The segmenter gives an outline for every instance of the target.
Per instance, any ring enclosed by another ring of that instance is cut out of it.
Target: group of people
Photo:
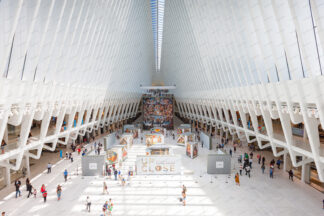
[[[246,153],[244,153],[243,157],[241,154],[238,159],[239,164],[240,162],[239,173],[237,172],[234,177],[236,185],[240,185],[240,176],[242,176],[242,173],[244,169],[245,171],[245,175],[247,175],[250,179],[251,175],[250,174],[251,172],[253,160],[253,152],[250,152],[250,154]],[[281,159],[279,158],[276,162],[273,158],[270,162],[269,167],[269,177],[272,178],[274,177],[274,169],[276,164],[279,170],[282,163]],[[266,160],[264,156],[262,157],[259,153],[257,156],[258,164],[261,164],[261,168],[263,175],[265,171],[265,162]],[[291,168],[288,172],[289,177],[290,178],[288,179],[293,181],[293,179],[294,174]],[[230,148],[230,154],[232,157],[232,151]],[[243,165],[242,162],[242,156],[244,159]],[[236,149],[233,150],[236,151]]]
[[[113,204],[111,198],[108,200],[110,201],[106,201],[103,206],[103,216],[111,216],[112,214]]]
[[[28,198],[32,195],[33,195],[35,199],[37,195],[37,191],[36,188],[33,187],[28,177],[26,180],[26,189],[28,193],[27,198]],[[16,190],[16,198],[20,197],[21,195],[21,189],[20,191],[21,186],[21,182],[18,178],[14,183]],[[46,188],[44,184],[41,185],[40,191],[42,195],[44,202],[46,202],[47,196],[47,192]],[[61,198],[62,186],[60,185],[58,185],[56,190],[57,194],[57,200],[59,201]]]
[[[99,142],[98,145],[95,141],[94,143],[94,147],[93,145],[95,152],[95,154],[100,155],[101,149],[103,148],[103,144]]]
[[[31,197],[30,196],[30,195],[34,195],[35,199],[36,197],[37,191],[32,185],[28,177],[26,180],[26,189],[28,193],[27,198]],[[17,198],[21,196],[21,189],[20,191],[21,186],[21,182],[18,178],[14,183],[16,191],[16,193],[15,197]]]

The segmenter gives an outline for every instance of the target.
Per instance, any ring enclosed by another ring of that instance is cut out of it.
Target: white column
[[[283,158],[283,167],[284,171],[287,171],[287,153],[284,153]]]
[[[4,136],[3,137],[4,141],[8,144],[8,127],[6,124],[5,129]]]
[[[305,182],[305,164],[302,165],[301,174],[301,181],[304,182]],[[303,157],[303,161],[305,157],[303,155],[302,159]]]
[[[30,178],[30,165],[29,156],[25,156],[25,160],[26,164],[25,164],[27,172],[26,173],[28,178]]]
[[[303,164],[302,166],[302,170],[301,177],[302,182],[307,183],[311,182],[310,181],[310,165],[308,162],[307,164]],[[303,157],[303,160],[307,159],[304,155]]]
[[[11,179],[10,168],[6,167],[5,170],[5,176],[6,186],[9,187],[11,183]],[[9,164],[9,160],[5,161]]]

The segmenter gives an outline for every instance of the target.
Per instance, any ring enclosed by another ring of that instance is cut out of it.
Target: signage
[[[97,170],[97,163],[89,163],[89,169],[92,170]]]
[[[219,169],[224,168],[224,162],[222,161],[216,161],[216,168]]]

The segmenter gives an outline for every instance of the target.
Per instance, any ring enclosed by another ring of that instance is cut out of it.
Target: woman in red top
[[[41,192],[44,199],[44,202],[46,202],[47,193],[44,183],[41,188]]]

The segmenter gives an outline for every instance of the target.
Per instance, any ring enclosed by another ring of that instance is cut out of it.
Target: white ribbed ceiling
[[[285,81],[321,75],[323,69],[324,17],[323,0],[284,1],[278,0],[142,0],[92,0],[1,0],[0,5],[0,70],[3,78],[39,82],[52,82],[80,86],[86,85],[105,88],[109,91],[139,92],[140,84],[149,85],[153,82],[177,85],[176,95],[180,95],[264,83]]]

